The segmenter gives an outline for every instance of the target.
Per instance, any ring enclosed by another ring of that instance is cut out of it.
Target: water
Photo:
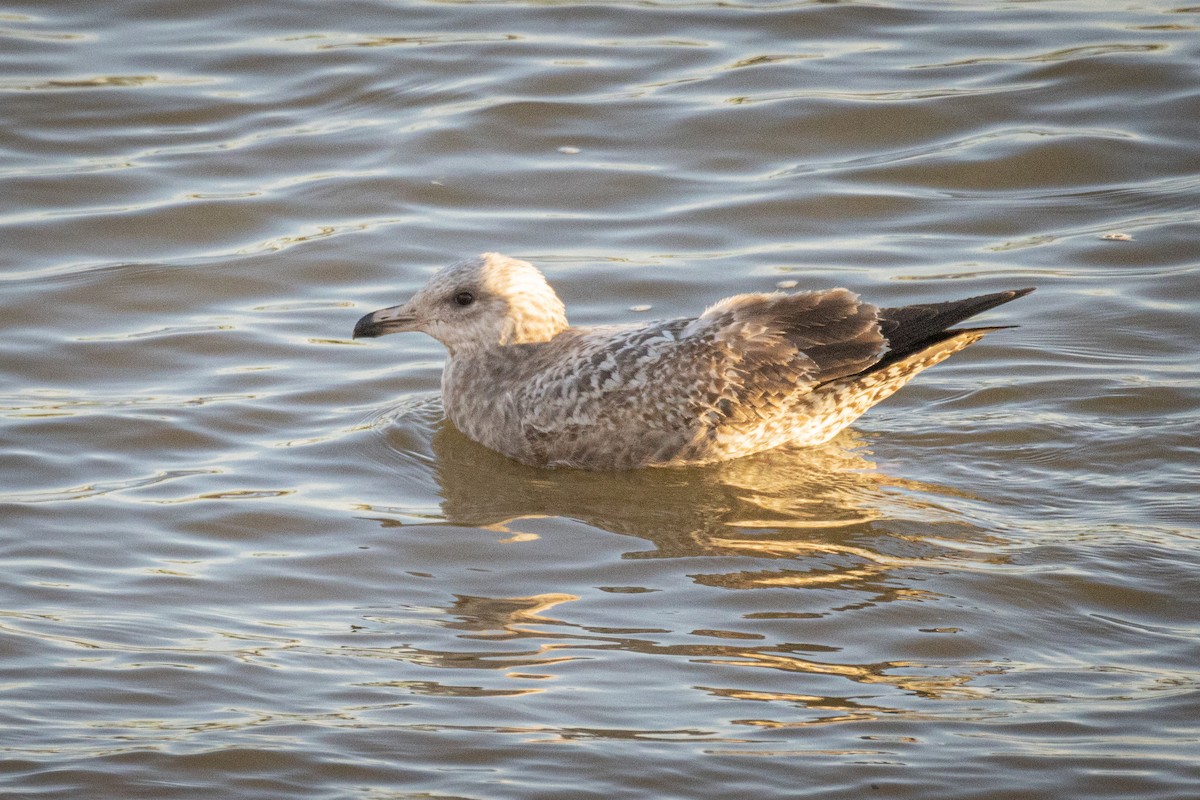
[[[1193,798],[1200,795],[1200,587],[1198,303],[1200,299],[1200,8],[1182,3],[378,3],[143,3],[10,3],[0,10],[0,561],[0,790],[13,797],[178,798]],[[481,449],[440,421],[440,347],[416,334],[350,342],[358,315],[403,300],[436,265],[495,249],[542,265],[579,324],[684,315],[737,291],[844,285],[885,306],[1036,285],[1039,291],[985,317],[1014,325],[928,372],[825,448],[777,451],[711,468],[605,475],[530,470]]]

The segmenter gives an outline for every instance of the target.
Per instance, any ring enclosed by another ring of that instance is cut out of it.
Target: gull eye
[[[454,301],[457,305],[465,307],[471,305],[475,299],[474,295],[468,291],[461,291],[454,296]]]

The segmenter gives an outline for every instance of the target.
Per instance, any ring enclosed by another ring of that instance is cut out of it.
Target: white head
[[[548,341],[568,326],[563,304],[538,270],[527,262],[494,253],[485,253],[441,269],[407,303],[373,312],[361,318],[355,326],[353,337],[375,337],[400,331],[421,331],[440,341],[452,354],[463,349]]]

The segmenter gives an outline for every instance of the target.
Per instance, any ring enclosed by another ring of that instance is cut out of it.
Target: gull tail
[[[889,350],[881,360],[861,372],[830,381],[819,386],[814,393],[823,396],[835,410],[825,420],[813,443],[819,443],[831,438],[870,408],[892,395],[918,374],[974,343],[990,332],[1015,326],[996,326],[956,329],[951,326],[970,317],[1032,292],[1032,287],[953,301],[880,310],[880,327],[888,341]]]
[[[888,354],[869,371],[878,370],[938,343],[952,338],[965,329],[948,330],[951,326],[978,314],[1031,293],[1035,288],[1025,288],[967,298],[961,300],[883,309],[879,311],[880,329],[888,343]],[[1007,326],[995,326],[981,330],[996,330]]]

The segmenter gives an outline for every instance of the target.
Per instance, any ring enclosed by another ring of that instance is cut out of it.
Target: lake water
[[[0,13],[0,794],[24,798],[903,798],[1197,798],[1200,792],[1200,6],[1183,2],[419,2],[269,3],[146,0],[103,3],[6,2]],[[981,318],[1013,325],[931,370],[824,448],[774,451],[712,468],[603,474],[528,469],[471,443],[443,422],[438,390],[443,350],[417,333],[352,342],[357,317],[406,298],[435,267],[490,249],[539,264],[582,325],[685,315],[734,292],[845,286],[884,306],[1033,286],[1039,291]]]

